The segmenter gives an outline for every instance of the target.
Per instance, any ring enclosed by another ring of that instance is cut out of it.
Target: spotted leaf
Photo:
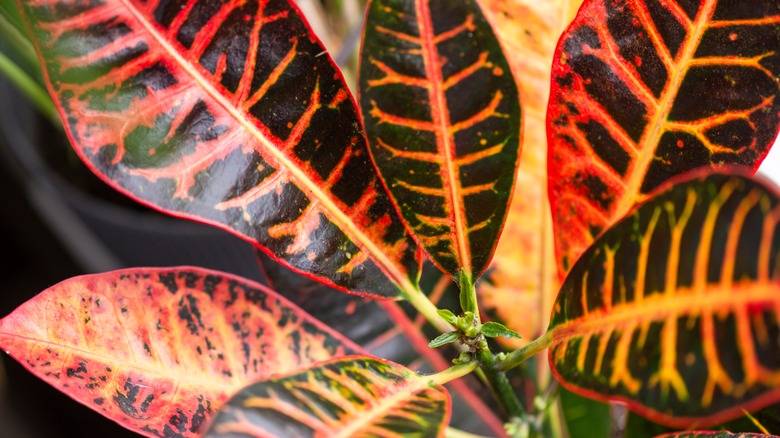
[[[475,0],[454,1],[446,0],[373,0],[369,2],[361,54],[360,77],[360,101],[372,156],[393,199],[412,234],[437,266],[454,277],[462,270],[471,278],[479,276],[489,264],[502,228],[513,186],[518,160],[520,125],[520,108],[516,84],[498,42]]]
[[[400,365],[371,357],[350,357],[316,365],[306,370],[262,381],[247,387],[227,403],[210,427],[205,437],[232,437],[238,434],[254,436],[321,436],[338,437],[369,436],[442,437],[450,415],[450,399],[446,389]]]
[[[174,1],[98,0],[83,2],[36,0],[19,3],[45,67],[47,81],[76,151],[98,175],[124,193],[165,212],[222,227],[254,243],[288,265],[333,286],[359,294],[390,297],[415,288],[419,262],[415,243],[408,237],[371,164],[355,106],[339,72],[294,5],[287,0]]]
[[[512,197],[504,228],[491,263],[482,281],[477,285],[481,306],[487,313],[523,335],[523,339],[497,339],[503,344],[518,347],[543,334],[549,322],[549,312],[560,285],[556,268],[551,217],[547,189],[547,144],[545,118],[550,87],[551,61],[560,35],[576,13],[583,0],[481,0],[485,14],[494,26],[496,35],[506,50],[507,59],[516,75],[522,82],[521,93],[523,105],[523,147],[515,185],[519,188]],[[517,307],[530,310],[527,312],[516,312]]]
[[[744,165],[756,169],[776,138],[780,119],[780,4],[775,0],[616,0],[587,0],[559,43],[553,63],[552,91],[548,113],[549,157],[548,168],[559,271],[563,276],[597,235],[624,215],[637,203],[645,199],[648,193],[668,178],[703,165],[716,168],[728,163]]]
[[[652,420],[673,427],[716,424],[743,415],[743,409],[755,410],[780,400],[780,200],[777,190],[749,177],[741,172],[714,174],[699,172],[663,189],[602,235],[582,256],[565,281],[555,305],[550,326],[553,342],[548,355],[554,372],[567,388],[594,399],[626,401],[630,408]]]
[[[149,436],[196,436],[204,431],[206,423],[225,401],[244,386],[256,380],[342,355],[360,353],[361,349],[272,291],[258,284],[226,274],[195,268],[147,269],[143,268],[73,278],[56,285],[24,304],[0,321],[0,347],[34,374],[76,400],[130,429]]]

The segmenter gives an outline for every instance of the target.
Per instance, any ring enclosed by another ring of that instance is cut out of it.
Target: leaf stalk
[[[480,362],[474,361],[455,365],[441,372],[423,377],[429,385],[441,385],[469,374],[475,370],[478,366]]]
[[[548,348],[553,339],[552,332],[549,331],[540,337],[521,348],[514,351],[507,355],[498,365],[498,369],[502,371],[506,371],[518,366],[534,355]]]

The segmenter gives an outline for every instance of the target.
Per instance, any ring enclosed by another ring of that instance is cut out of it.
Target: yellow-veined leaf
[[[450,415],[450,398],[446,389],[400,365],[377,358],[355,356],[322,363],[304,370],[258,382],[244,389],[228,402],[210,427],[205,437],[214,438],[225,438],[243,435],[262,437],[278,436],[379,437],[403,436],[408,437],[441,437]]]
[[[565,281],[555,305],[550,326],[550,363],[561,382],[572,391],[601,400],[619,400],[649,419],[674,427],[717,424],[780,400],[780,198],[777,191],[748,176],[750,169],[714,174],[700,171],[667,185],[606,232],[580,258]]]

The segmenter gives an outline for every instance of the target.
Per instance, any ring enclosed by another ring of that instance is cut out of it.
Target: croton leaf
[[[289,0],[174,1],[108,0],[77,2],[37,0],[19,2],[36,46],[44,61],[48,85],[76,150],[99,176],[129,196],[173,214],[219,226],[248,239],[294,268],[327,283],[355,293],[389,297],[414,288],[419,266],[418,252],[412,239],[407,235],[372,166],[353,100],[340,73]]]
[[[754,410],[780,400],[780,200],[778,192],[747,176],[749,169],[727,173],[695,172],[676,183],[663,186],[657,194],[603,234],[583,255],[567,277],[555,304],[548,335],[553,339],[548,355],[553,371],[567,388],[591,398],[622,401],[647,418],[672,427],[715,424],[743,415],[743,410]]]
[[[755,433],[734,433],[727,431],[688,431],[684,432],[672,433],[658,436],[655,438],[772,438],[776,435],[771,435]]]
[[[498,42],[475,0],[452,1],[448,0],[373,0],[369,2],[361,54],[360,77],[360,102],[372,156],[393,199],[412,234],[438,267],[455,277],[462,269],[471,279],[479,276],[489,264],[502,228],[512,190],[518,161],[520,126],[520,110],[517,86]]]
[[[382,437],[387,436],[424,437],[442,436],[450,415],[450,396],[443,386],[431,384],[429,380],[398,364],[371,357],[350,357],[316,365],[306,370],[258,382],[244,389],[228,402],[210,426],[206,437],[261,436],[322,436],[337,437],[370,436]]]
[[[516,348],[543,334],[549,322],[550,309],[560,286],[556,267],[550,210],[547,189],[547,143],[545,118],[550,87],[551,61],[560,35],[576,13],[583,0],[481,0],[485,14],[494,26],[495,33],[505,49],[508,61],[516,75],[522,82],[521,93],[523,105],[523,147],[515,185],[520,188],[512,197],[505,225],[491,263],[477,289],[482,309],[492,318],[498,319],[524,336],[524,338],[499,338],[500,343]],[[516,312],[517,307],[530,310],[527,312]]]
[[[322,284],[294,273],[262,253],[258,253],[258,258],[266,282],[276,291],[328,326],[362,346],[369,355],[378,356],[416,370],[428,372],[441,372],[452,366],[451,359],[459,354],[455,349],[444,347],[435,350],[428,347],[429,340],[438,334],[438,330],[405,303],[391,300],[375,300],[337,292]],[[493,400],[476,381],[474,375],[448,382],[448,388],[453,399],[451,427],[491,436],[504,436],[504,425],[499,412],[490,405]],[[430,300],[440,308],[457,306],[457,287],[450,277],[438,270],[431,263],[425,263],[420,283],[423,290],[431,291]]]
[[[258,284],[223,273],[195,268],[146,269],[142,268],[72,278],[52,287],[21,306],[0,321],[0,347],[33,373],[76,400],[130,429],[149,436],[193,436],[203,432],[206,423],[225,401],[243,387],[257,380],[338,356],[359,353],[361,349],[272,291]]]
[[[548,114],[549,155],[548,170],[559,271],[563,276],[599,233],[619,219],[662,182],[675,175],[704,165],[716,168],[728,162],[757,168],[777,135],[780,115],[780,4],[775,0],[709,0],[695,1],[587,0],[559,43],[553,63],[553,85]]]

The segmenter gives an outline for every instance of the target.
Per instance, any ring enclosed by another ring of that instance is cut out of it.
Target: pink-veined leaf
[[[46,79],[74,147],[92,170],[123,193],[171,214],[220,226],[250,241],[294,268],[338,288],[359,294],[388,297],[414,289],[419,267],[418,249],[403,227],[371,164],[355,106],[339,71],[289,0],[174,1],[106,0],[71,2],[48,0],[25,0],[18,3],[43,61]]]
[[[701,166],[717,168],[727,164],[740,164],[756,169],[776,138],[780,124],[780,4],[775,0],[586,0],[575,19],[560,40],[553,63],[552,90],[548,114],[549,157],[548,169],[559,272],[563,276],[598,234],[625,215],[635,204],[646,199],[648,193],[670,177]]]
[[[149,436],[195,436],[204,431],[205,425],[222,403],[243,387],[257,380],[335,357],[363,352],[359,347],[262,285],[227,274],[196,268],[138,268],[72,278],[52,287],[21,306],[0,321],[0,347],[34,374],[76,400],[130,429]]]

